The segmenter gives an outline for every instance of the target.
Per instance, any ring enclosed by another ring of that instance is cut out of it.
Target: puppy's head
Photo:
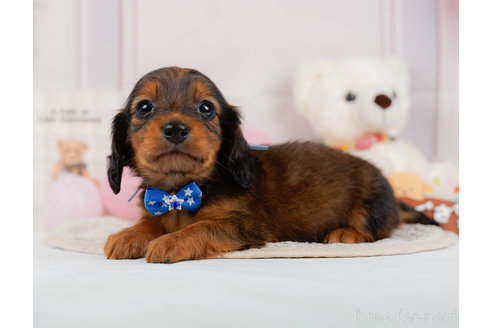
[[[216,174],[226,174],[241,187],[249,188],[253,181],[254,164],[252,155],[240,129],[240,117],[236,108],[228,104],[214,83],[207,77],[196,70],[172,67],[152,71],[140,79],[129,96],[125,107],[113,118],[112,133],[112,153],[108,158],[108,177],[111,187],[115,193],[119,192],[123,166],[131,166],[144,180],[145,185],[168,188],[179,188],[189,181],[204,181]]]

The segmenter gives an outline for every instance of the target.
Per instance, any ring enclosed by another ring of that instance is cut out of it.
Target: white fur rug
[[[402,224],[389,238],[370,243],[350,244],[335,243],[331,244],[288,242],[269,243],[264,248],[232,252],[224,254],[224,258],[234,259],[257,258],[311,258],[334,257],[359,257],[406,254],[439,249],[447,247],[458,241],[458,237],[454,232],[445,231],[438,227],[415,224],[410,225]],[[108,235],[131,225],[129,221],[114,217],[106,216],[70,222],[45,236],[44,243],[50,246],[73,251],[104,255],[103,248]]]

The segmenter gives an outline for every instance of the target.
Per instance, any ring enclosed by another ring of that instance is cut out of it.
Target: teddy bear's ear
[[[293,83],[293,90],[294,100],[296,107],[299,112],[305,112],[312,90],[316,84],[323,76],[325,74],[331,73],[334,69],[336,65],[335,61],[326,58],[316,57],[301,64],[295,75]]]

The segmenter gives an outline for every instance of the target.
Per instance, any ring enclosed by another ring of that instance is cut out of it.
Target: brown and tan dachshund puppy
[[[130,166],[143,179],[142,188],[157,188],[172,195],[192,182],[196,182],[202,193],[201,206],[196,212],[174,207],[164,214],[150,213],[144,205],[144,192],[141,197],[142,217],[135,225],[109,236],[104,249],[109,259],[130,259],[144,257],[150,262],[169,262],[216,257],[225,252],[264,246],[267,242],[289,241],[335,243],[356,243],[373,241],[387,237],[400,222],[399,210],[407,222],[435,223],[419,213],[397,202],[387,181],[374,166],[363,160],[316,143],[289,143],[272,146],[267,151],[250,149],[240,129],[240,116],[237,108],[229,104],[212,81],[197,70],[169,67],[150,72],[139,80],[129,96],[125,107],[113,120],[112,153],[108,158],[108,175],[111,186],[115,193],[119,192],[123,166]]]

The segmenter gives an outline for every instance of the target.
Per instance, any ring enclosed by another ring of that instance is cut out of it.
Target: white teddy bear
[[[293,87],[296,108],[310,123],[316,134],[320,136],[327,145],[344,150],[369,161],[381,169],[386,176],[399,172],[406,172],[418,175],[426,181],[432,180],[429,174],[434,171],[421,151],[409,142],[399,137],[407,122],[410,103],[410,93],[408,71],[404,62],[395,58],[367,58],[359,57],[337,61],[324,58],[316,58],[301,65],[296,74]],[[457,184],[457,170],[450,166],[445,173],[447,182],[451,179]],[[435,193],[431,193],[432,197],[440,196]]]

